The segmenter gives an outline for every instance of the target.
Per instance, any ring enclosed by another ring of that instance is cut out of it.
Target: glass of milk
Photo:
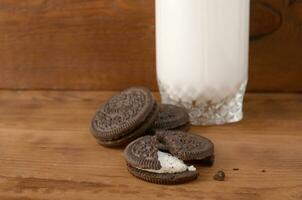
[[[243,116],[242,108],[244,95],[248,77],[249,24],[250,0],[156,0],[156,29],[157,63],[157,76],[162,102],[182,106],[188,110],[192,125],[208,125],[229,123],[240,121]]]

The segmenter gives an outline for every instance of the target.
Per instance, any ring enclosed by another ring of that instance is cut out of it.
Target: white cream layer
[[[142,170],[155,173],[180,173],[188,170],[189,171],[196,171],[196,169],[193,165],[191,166],[186,165],[183,161],[172,155],[171,154],[159,151],[157,153],[158,155],[158,159],[160,163],[161,167],[162,168],[158,170],[150,169],[143,169],[139,168]]]

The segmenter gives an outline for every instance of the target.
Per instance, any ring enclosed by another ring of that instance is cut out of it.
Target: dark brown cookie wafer
[[[94,116],[91,122],[91,132],[97,139],[100,144],[111,147],[114,146],[119,146],[127,143],[144,134],[148,128],[152,125],[158,113],[158,107],[151,93],[148,89],[139,87],[135,87],[126,90],[117,95],[114,96],[102,105],[98,110]]]
[[[214,164],[215,160],[215,154],[212,155],[204,159],[200,160],[200,162],[199,163],[206,166],[212,166]]]
[[[197,179],[198,175],[199,175],[197,171],[187,171],[180,173],[175,173],[167,174],[169,173],[162,174],[149,172],[140,170],[131,166],[132,165],[127,165],[128,171],[134,176],[145,181],[157,184],[170,185],[172,185],[184,183]]]
[[[157,170],[161,168],[160,161],[159,163],[157,154],[158,150],[158,144],[159,144],[156,137],[154,136],[146,136],[139,138],[129,144],[126,148],[124,152],[124,155],[128,164],[134,167],[142,168],[153,169]]]
[[[176,128],[172,129],[169,130],[172,130],[187,131],[189,131],[191,127],[191,126],[190,122],[189,122],[185,124]]]
[[[153,130],[159,129],[164,130],[188,130],[190,126],[189,116],[185,109],[174,105],[166,104],[159,104],[159,114],[152,127]]]
[[[155,102],[153,110],[149,117],[146,119],[144,123],[132,132],[125,136],[121,138],[113,140],[103,140],[97,139],[98,143],[104,146],[109,147],[117,147],[124,146],[128,144],[137,138],[146,134],[147,134],[146,130],[152,125],[157,116],[158,111],[158,107],[156,103]]]
[[[207,158],[211,158],[214,154],[214,146],[212,142],[208,139],[204,137],[194,134],[192,134],[180,131],[167,131],[160,130],[156,131],[156,137],[157,137],[159,141],[161,141],[163,147],[161,148],[166,148],[172,154],[180,159],[185,161],[194,160],[202,160]]]

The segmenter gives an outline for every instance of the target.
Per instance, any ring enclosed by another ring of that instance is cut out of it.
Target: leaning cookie
[[[146,130],[150,128],[156,119],[159,109],[155,100],[151,93],[148,89],[140,87],[133,87],[122,92],[114,96],[102,105],[97,111],[91,121],[91,132],[97,140],[99,144],[109,147],[114,147],[123,146],[143,135],[146,134]]]
[[[166,104],[159,104],[159,112],[158,116],[153,125],[150,131],[161,130],[180,130],[187,131],[190,127],[189,115],[188,114],[184,108],[178,107],[174,105]]]
[[[204,164],[211,165],[213,164],[215,159],[214,152],[214,144],[209,139],[199,135],[181,131],[157,130],[155,135],[160,142],[160,148],[163,150],[168,151],[175,156],[185,161],[196,161],[198,160],[203,162]]]
[[[124,156],[126,161],[127,167],[129,172],[134,176],[145,181],[158,184],[178,184],[183,183],[194,180],[198,177],[198,173],[195,167],[186,165],[183,161],[174,156],[169,153],[158,150],[160,146],[156,136],[144,136],[130,143],[126,148],[124,152]]]

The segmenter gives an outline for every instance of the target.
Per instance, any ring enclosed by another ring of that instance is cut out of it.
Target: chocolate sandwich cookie
[[[186,165],[184,162],[171,154],[167,152],[160,151],[160,144],[156,136],[144,136],[130,143],[125,149],[124,154],[127,166],[129,172],[136,177],[145,181],[154,183],[159,184],[178,184],[194,180],[198,177],[198,173],[195,167]]]
[[[212,165],[214,162],[214,144],[208,139],[199,135],[188,133],[181,131],[170,131],[158,130],[155,135],[160,142],[160,148],[171,153],[180,159],[185,161],[198,160],[202,160],[205,164]]]
[[[109,147],[113,147],[122,146],[127,144],[137,138],[145,134],[146,134],[146,130],[150,128],[154,122],[158,114],[159,110],[154,98],[149,90],[145,88],[141,87],[134,87],[126,90],[114,96],[102,105],[95,114],[91,122],[91,131],[93,135],[97,140],[99,144]]]
[[[184,108],[178,107],[174,105],[166,104],[159,104],[159,112],[158,116],[153,125],[151,129],[153,130],[153,131],[157,129],[164,130],[181,130],[185,131],[189,129],[190,127],[189,115],[188,114]]]

